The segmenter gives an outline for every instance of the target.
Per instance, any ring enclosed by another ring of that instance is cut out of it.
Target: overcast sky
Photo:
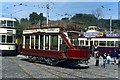
[[[102,16],[101,17],[105,19],[109,19],[111,15],[113,19],[118,19],[118,0],[103,0],[105,1],[101,0],[87,0],[83,2],[82,0],[75,0],[73,1],[75,2],[71,2],[74,0],[63,0],[64,1],[56,0],[49,0],[49,4],[49,13],[50,19],[55,20],[61,19],[61,18],[65,17],[69,17],[69,18],[73,16],[75,14],[79,13],[88,14],[92,14],[96,9],[100,9],[102,14]],[[47,12],[46,6],[47,2],[45,1],[48,1],[48,0],[29,0],[27,3],[27,0],[23,1],[24,0],[2,0],[2,3],[0,3],[0,12],[1,10],[0,15],[2,17],[7,17],[11,18],[10,17],[19,19],[24,18],[29,18],[29,14],[33,12],[37,12],[38,14],[43,12],[45,17]]]

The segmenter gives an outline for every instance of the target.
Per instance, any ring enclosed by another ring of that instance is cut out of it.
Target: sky
[[[77,0],[73,2],[73,0],[68,0],[70,1],[66,0],[62,1],[58,0],[57,1],[53,0],[51,1],[49,0],[49,19],[54,20],[58,20],[65,17],[69,17],[70,18],[76,14],[82,13],[83,14],[93,14],[93,11],[97,11],[95,10],[97,9],[101,10],[102,16],[101,14],[101,18],[108,19],[109,19],[111,15],[112,17],[112,19],[118,19],[118,0],[111,0],[107,1],[109,0],[104,1],[100,0],[91,0],[83,1]],[[16,18],[18,19],[25,18],[29,18],[29,14],[31,14],[33,12],[37,12],[38,14],[43,13],[45,17],[47,15],[47,11],[46,6],[47,2],[42,0],[31,0],[33,1],[29,0],[27,3],[27,0],[23,1],[24,0],[16,0],[18,1],[10,0],[2,0],[2,2],[0,4],[0,17]]]

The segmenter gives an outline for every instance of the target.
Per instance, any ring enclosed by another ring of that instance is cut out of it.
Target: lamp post
[[[112,16],[110,16],[110,35],[112,32],[112,27],[111,29],[112,25]]]

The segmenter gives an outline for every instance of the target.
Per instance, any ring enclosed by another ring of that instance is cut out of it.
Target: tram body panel
[[[33,55],[37,57],[45,57],[52,58],[61,59],[65,59],[66,57],[63,51],[54,51],[50,50],[52,51],[46,50],[39,50],[35,49],[37,50],[31,49],[22,49],[22,53],[23,55],[27,55],[32,56]]]
[[[67,52],[67,58],[72,59],[88,59],[89,58],[88,53],[90,52],[85,49],[68,49]]]
[[[3,50],[16,50],[16,45],[14,44],[9,45],[11,44],[7,45],[9,44],[2,45],[4,44],[0,45],[0,49]]]

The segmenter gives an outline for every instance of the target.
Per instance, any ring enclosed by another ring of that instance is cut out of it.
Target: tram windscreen
[[[11,36],[7,36],[7,43],[12,43],[13,41],[13,37]]]
[[[13,26],[13,21],[7,21],[7,26]]]
[[[68,32],[68,36],[72,45],[79,45],[79,43],[78,39],[79,33],[77,32]]]

